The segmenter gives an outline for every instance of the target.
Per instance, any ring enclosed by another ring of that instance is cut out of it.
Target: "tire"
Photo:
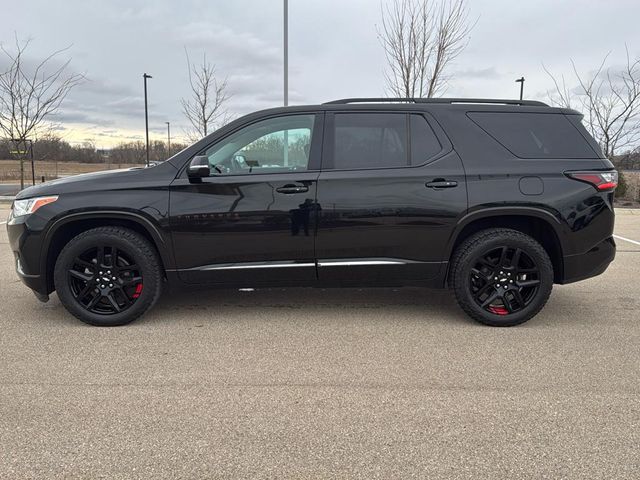
[[[552,264],[546,251],[536,240],[519,231],[503,228],[479,231],[467,239],[457,248],[453,256],[450,273],[450,282],[459,306],[473,319],[486,325],[506,327],[521,324],[532,318],[544,307],[551,293],[554,277]]]
[[[68,311],[83,322],[96,326],[118,326],[128,324],[142,315],[154,305],[160,296],[163,277],[159,259],[155,248],[143,237],[137,233],[123,227],[107,226],[92,229],[84,232],[73,238],[61,251],[56,262],[54,272],[54,283],[61,302]]]

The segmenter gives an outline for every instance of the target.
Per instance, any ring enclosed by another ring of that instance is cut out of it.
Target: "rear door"
[[[171,184],[170,205],[170,222],[179,276],[186,282],[199,283],[241,284],[249,286],[269,284],[312,283],[316,281],[314,249],[316,190],[319,170],[323,115],[311,112],[266,118],[244,127],[205,149],[201,154],[209,157],[212,175],[194,183],[183,175]]]
[[[324,282],[344,284],[373,284],[416,283],[436,277],[446,263],[444,256],[445,246],[457,220],[467,209],[466,185],[461,161],[439,126],[428,115],[414,112],[327,112],[321,174],[318,181],[319,222],[316,249],[319,279]]]

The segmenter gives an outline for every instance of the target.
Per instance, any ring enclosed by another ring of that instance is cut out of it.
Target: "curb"
[[[640,208],[632,208],[616,207],[615,206],[614,211],[617,216],[619,214],[624,215],[640,215]]]

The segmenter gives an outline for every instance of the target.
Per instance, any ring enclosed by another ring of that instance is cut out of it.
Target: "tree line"
[[[31,147],[33,151],[33,158],[37,161],[49,161],[89,163],[142,164],[146,162],[146,147],[145,142],[141,141],[122,142],[110,149],[98,150],[93,142],[87,141],[80,144],[72,144],[55,135],[46,134],[34,141],[32,145],[28,142],[25,150],[20,150],[21,154],[18,156],[31,158]],[[150,142],[150,161],[163,161],[187,146],[186,145],[172,142],[170,151],[165,141],[154,140]],[[17,157],[15,143],[7,139],[0,139],[0,159],[9,159]]]

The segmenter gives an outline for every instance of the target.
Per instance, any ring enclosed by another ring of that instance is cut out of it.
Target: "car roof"
[[[417,99],[409,98],[347,98],[345,99],[335,100],[320,104],[303,105],[271,108],[254,113],[259,114],[265,114],[270,113],[275,114],[291,112],[292,113],[314,111],[392,111],[396,110],[409,111],[449,110],[466,112],[471,111],[548,113],[559,113],[573,115],[580,115],[580,113],[572,109],[550,106],[542,102],[529,100],[494,99],[458,98],[421,98]]]

